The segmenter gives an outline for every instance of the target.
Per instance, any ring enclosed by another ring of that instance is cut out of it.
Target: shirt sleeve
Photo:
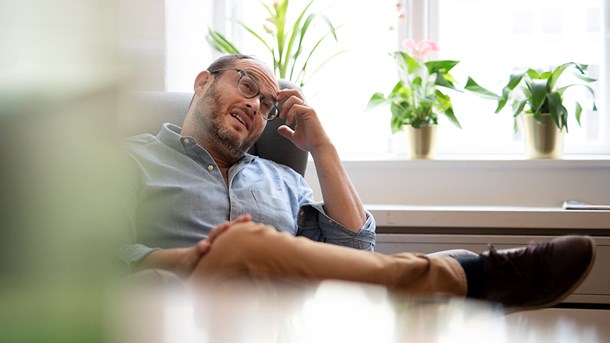
[[[376,239],[375,230],[376,226],[374,218],[370,212],[366,211],[366,220],[364,224],[360,229],[358,233],[346,228],[329,217],[324,211],[322,203],[312,203],[301,206],[298,216],[298,227],[297,236],[303,236],[316,241],[325,242],[354,248],[362,250],[373,251]]]
[[[135,271],[138,265],[144,257],[153,251],[160,249],[158,248],[152,248],[138,243],[136,224],[136,213],[138,185],[138,179],[137,164],[131,155],[125,150],[124,176],[122,183],[122,196],[120,200],[123,206],[120,215],[120,223],[122,234],[122,240],[117,246],[114,252],[115,257],[121,263],[123,268],[127,268],[130,271]]]
[[[151,248],[141,244],[125,244],[117,249],[116,256],[119,260],[123,262],[131,271],[135,271],[138,265],[145,256],[154,251],[160,248]]]

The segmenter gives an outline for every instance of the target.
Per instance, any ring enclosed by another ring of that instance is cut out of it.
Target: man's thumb
[[[280,125],[277,130],[278,134],[279,134],[285,138],[292,140],[292,139],[294,132],[291,128],[286,125]]]

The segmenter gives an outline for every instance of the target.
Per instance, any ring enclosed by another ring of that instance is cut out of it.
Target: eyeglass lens
[[[247,98],[253,98],[260,94],[260,90],[258,84],[245,73],[240,73],[240,78],[238,82],[238,88],[243,95]],[[261,98],[261,113],[264,114],[263,118],[267,120],[272,120],[277,116],[279,111],[276,104],[270,99],[266,98]]]

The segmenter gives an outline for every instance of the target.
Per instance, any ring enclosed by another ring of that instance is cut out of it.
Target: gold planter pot
[[[526,145],[527,157],[531,159],[557,159],[561,158],[563,150],[563,132],[556,125],[549,114],[543,114],[540,122],[537,122],[532,115],[524,115],[520,115],[523,129],[524,139]]]
[[[409,125],[405,126],[409,147],[409,157],[412,159],[430,159],[434,158],[436,151],[436,137],[437,125],[422,126],[419,128],[414,128]]]

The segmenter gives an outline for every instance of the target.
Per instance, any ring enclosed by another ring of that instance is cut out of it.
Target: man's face
[[[216,149],[222,152],[228,159],[237,160],[255,143],[262,133],[267,124],[260,112],[266,112],[270,101],[274,104],[278,93],[277,83],[271,71],[261,62],[254,60],[241,60],[223,71],[211,75],[206,83],[206,87],[196,105],[196,117],[206,138],[212,137],[205,142],[213,145]],[[248,99],[238,87],[241,78],[244,83],[249,80],[243,78],[250,78],[259,89],[259,95]],[[234,70],[228,68],[241,69],[246,74],[240,74],[239,70]]]

